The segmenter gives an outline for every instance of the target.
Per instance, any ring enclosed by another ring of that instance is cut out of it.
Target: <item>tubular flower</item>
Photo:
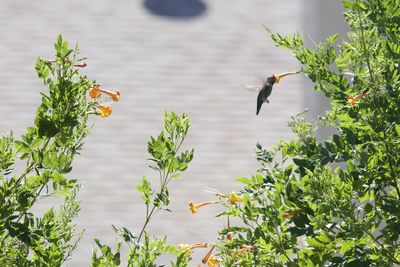
[[[112,108],[110,106],[98,104],[97,107],[99,110],[101,117],[108,117],[112,112]]]
[[[192,249],[197,248],[203,248],[207,247],[208,244],[206,243],[195,243],[191,245],[191,247]]]
[[[85,61],[84,63],[76,64],[75,63],[74,67],[82,68],[85,68],[87,65]]]
[[[271,75],[275,78],[275,83],[279,83],[280,77],[278,75],[274,74]]]
[[[187,244],[179,244],[178,246],[178,250],[179,250],[184,253],[190,253],[193,249],[198,248],[203,248],[207,247],[207,243],[196,243],[191,245]]]
[[[243,253],[251,250],[255,247],[251,245],[243,245],[241,249],[238,250],[238,253]]]
[[[194,201],[190,201],[189,204],[189,209],[192,213],[193,214],[197,213],[197,210],[202,207],[208,205],[220,203],[217,201],[215,201],[203,202],[196,205],[192,202]]]
[[[114,102],[118,102],[120,99],[120,92],[117,90],[114,92],[108,90],[104,90],[97,87],[93,87],[89,89],[89,94],[91,98],[97,98],[103,93],[111,97]]]
[[[205,264],[207,263],[207,265],[212,255],[212,253],[215,247],[215,245],[210,248],[212,249],[210,249],[202,260],[202,263]],[[216,266],[215,264],[214,266]]]
[[[286,212],[283,216],[284,218],[289,219],[291,218],[299,212],[298,210],[293,210]]]
[[[100,89],[96,87],[93,87],[89,89],[89,96],[94,99],[98,98],[101,94],[101,93]]]
[[[113,101],[118,102],[120,99],[120,92],[117,90],[116,90],[112,97]]]
[[[304,110],[296,114],[296,116],[299,116],[304,114],[308,112],[309,110],[309,108],[305,108]]]
[[[274,82],[278,84],[281,78],[282,78],[289,75],[297,74],[300,72],[298,71],[294,72],[289,72],[278,74],[272,74],[273,79],[274,77]]]
[[[361,94],[354,96],[348,96],[347,101],[350,106],[354,106],[357,102],[357,101],[363,97],[370,95],[367,93],[363,93],[365,94]]]
[[[236,192],[234,190],[229,196],[229,201],[233,204],[239,202],[243,202],[243,197],[238,196]]]
[[[99,89],[100,91],[101,92],[110,96],[111,96],[111,97],[114,102],[118,102],[120,99],[120,92],[117,90],[114,92],[107,90]]]

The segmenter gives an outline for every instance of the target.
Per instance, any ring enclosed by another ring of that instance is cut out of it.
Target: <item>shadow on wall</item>
[[[157,15],[162,16],[180,19],[186,19],[200,16],[204,13],[206,9],[206,5],[202,1],[198,0],[144,0],[144,6],[151,12]]]

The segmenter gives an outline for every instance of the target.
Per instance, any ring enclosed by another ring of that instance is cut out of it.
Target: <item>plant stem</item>
[[[374,79],[372,74],[372,70],[369,58],[370,58],[369,52],[368,51],[366,45],[365,37],[362,23],[361,19],[361,15],[359,3],[359,0],[357,2],[358,6],[357,7],[357,12],[359,24],[360,29],[361,33],[361,44],[363,48],[368,69],[370,77],[371,83],[374,84],[375,84]]]
[[[279,231],[278,226],[276,229],[276,233],[278,237],[279,242],[281,247],[281,251],[283,254],[287,259],[291,264],[292,262],[292,261],[288,255],[287,255],[283,245],[281,237]]]
[[[153,208],[151,212],[150,211],[150,216],[147,216],[147,217],[140,233],[138,237],[137,242],[139,243],[142,236],[148,223],[150,222],[150,218],[155,208],[155,206],[153,206]]]
[[[395,188],[399,199],[400,199],[400,190],[397,181],[398,177],[398,173],[397,173],[395,168],[394,170],[392,159],[390,152],[391,152],[388,145],[387,141],[384,141],[385,146],[386,154],[389,155],[388,159],[393,181],[394,185]],[[385,140],[388,140],[387,137],[386,131],[383,131]]]

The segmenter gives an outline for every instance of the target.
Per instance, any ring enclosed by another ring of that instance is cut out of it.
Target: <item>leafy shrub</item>
[[[170,198],[167,185],[184,171],[193,157],[193,150],[177,154],[189,130],[189,118],[166,111],[164,118],[164,128],[158,136],[149,138],[148,149],[154,170],[159,173],[160,186],[157,191],[148,177],[143,177],[137,187],[147,209],[142,229],[137,235],[124,228],[113,227],[121,240],[114,249],[95,240],[97,248],[92,255],[91,266],[119,266],[122,260],[120,249],[124,243],[130,248],[127,255],[128,266],[157,266],[157,261],[162,254],[169,252],[177,256],[171,266],[189,266],[193,249],[210,247],[202,262],[211,266],[400,266],[400,154],[399,98],[400,86],[399,60],[400,56],[400,2],[396,0],[344,0],[345,17],[351,29],[347,40],[335,46],[337,35],[333,35],[314,49],[305,47],[301,34],[285,36],[270,31],[272,39],[278,46],[289,49],[302,65],[301,71],[315,83],[315,90],[323,92],[331,101],[331,109],[318,119],[323,125],[335,128],[336,132],[319,142],[315,134],[316,122],[307,122],[300,114],[293,116],[289,126],[298,137],[289,141],[282,141],[268,150],[257,144],[256,156],[261,168],[249,178],[236,179],[244,185],[239,193],[215,193],[215,199],[197,204],[189,202],[189,210],[194,214],[207,205],[223,205],[226,209],[217,217],[227,217],[228,225],[219,232],[219,242],[186,244],[175,247],[167,244],[166,238],[152,237],[145,229],[159,211],[168,211]],[[11,133],[0,138],[0,210],[0,263],[5,266],[58,266],[67,260],[76,245],[73,239],[74,225],[70,222],[77,214],[80,206],[75,197],[79,187],[76,181],[63,176],[71,171],[72,160],[82,147],[84,138],[89,134],[87,119],[90,114],[110,115],[112,109],[96,101],[87,101],[85,93],[96,100],[102,95],[119,101],[120,93],[100,89],[96,84],[79,75],[77,68],[87,64],[76,64],[77,50],[69,49],[67,43],[59,37],[55,46],[57,54],[54,61],[38,59],[36,67],[39,76],[50,89],[50,94],[43,94],[42,103],[36,114],[35,123],[20,140],[15,140]],[[51,209],[39,218],[30,211],[35,203],[54,194],[64,194],[65,201],[58,211]],[[13,169],[15,158],[26,161],[26,169],[19,175]],[[232,217],[238,219],[240,223],[229,223]]]
[[[0,232],[0,266],[59,266],[69,258],[79,239],[73,241],[75,225],[71,222],[77,215],[79,211],[79,201],[75,198],[80,186],[75,179],[68,179],[65,175],[72,171],[72,161],[82,148],[85,139],[89,133],[88,118],[94,114],[104,115],[102,109],[106,108],[109,113],[111,108],[96,101],[88,101],[86,94],[88,90],[100,90],[96,84],[85,77],[79,75],[79,68],[85,67],[86,63],[81,62],[86,58],[78,58],[78,48],[70,49],[67,42],[59,36],[55,45],[56,55],[54,60],[37,59],[35,68],[39,77],[49,89],[49,93],[42,93],[42,102],[36,112],[35,122],[20,139],[15,139],[11,133],[5,136],[0,137]],[[31,209],[40,201],[44,201],[54,195],[64,196],[64,203],[56,210],[52,208],[45,212],[44,216],[35,215]],[[26,163],[24,170],[20,173],[13,169],[16,159]]]
[[[300,116],[294,116],[289,125],[298,138],[280,143],[268,150],[257,144],[256,154],[261,168],[250,178],[240,178],[239,181],[245,184],[237,202],[227,201],[221,194],[217,195],[227,210],[218,216],[238,217],[242,224],[228,227],[219,232],[221,242],[217,243],[220,266],[394,266],[400,264],[400,180],[399,105],[400,11],[399,1],[347,1],[343,2],[346,9],[345,17],[351,28],[347,41],[342,42],[336,51],[335,41],[338,35],[333,35],[314,49],[304,47],[301,34],[285,36],[271,32],[272,39],[278,46],[290,49],[302,65],[301,71],[315,83],[314,89],[323,92],[331,101],[331,109],[318,119],[326,126],[334,126],[336,133],[319,142],[314,134],[315,123],[306,121]]]
[[[158,172],[160,185],[158,190],[154,189],[149,179],[145,175],[137,186],[146,207],[145,221],[139,234],[135,235],[125,227],[119,229],[113,226],[114,231],[129,248],[127,256],[128,266],[157,266],[156,262],[157,258],[163,254],[168,253],[178,256],[176,262],[171,266],[185,266],[189,259],[183,255],[173,246],[167,244],[166,237],[160,238],[155,237],[151,238],[145,230],[147,226],[157,213],[161,211],[171,212],[168,208],[170,201],[168,186],[171,180],[179,178],[181,173],[187,169],[188,165],[193,158],[194,150],[178,153],[189,129],[190,122],[186,114],[178,115],[172,112],[165,112],[163,129],[156,138],[151,137],[148,143],[148,152],[150,156],[149,160],[154,163],[149,167]],[[99,240],[96,240],[97,249],[92,253],[92,266],[119,266],[121,261],[120,248],[123,242],[118,242],[115,253],[110,246],[101,244]]]

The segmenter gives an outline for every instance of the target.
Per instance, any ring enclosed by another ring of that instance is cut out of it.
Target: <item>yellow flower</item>
[[[97,106],[99,110],[101,117],[108,117],[112,112],[112,108],[110,106],[106,105],[104,105],[98,104]]]
[[[216,204],[219,202],[217,201],[212,201],[200,203],[196,205],[192,202],[194,201],[190,201],[189,204],[189,209],[192,213],[193,214],[197,213],[197,210],[202,207],[207,205]]]
[[[96,87],[93,87],[89,89],[89,96],[94,99],[98,98],[101,94],[100,89]]]
[[[210,267],[217,267],[218,265],[218,259],[213,255],[211,255],[208,260],[207,262],[207,266]]]
[[[274,82],[278,84],[281,78],[282,78],[289,75],[297,74],[300,72],[298,71],[294,72],[289,72],[278,74],[272,74],[272,78],[273,76],[275,81]]]
[[[354,96],[348,96],[347,101],[350,106],[354,106],[359,99],[362,99],[360,98],[370,95],[367,93],[363,94],[361,94]]]
[[[234,191],[229,195],[229,199],[232,204],[235,203],[239,202],[243,202],[243,197],[238,196],[236,192]]]
[[[356,101],[355,101],[353,96],[348,96],[347,101],[350,106],[351,106],[355,105]]]

